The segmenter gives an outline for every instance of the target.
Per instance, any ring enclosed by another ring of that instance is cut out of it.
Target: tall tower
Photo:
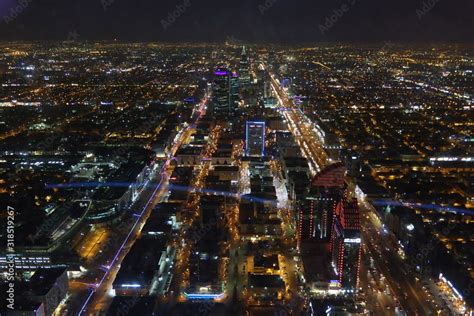
[[[350,202],[341,202],[337,207],[333,225],[331,240],[332,265],[337,275],[342,288],[348,292],[355,292],[359,283],[359,278],[361,254],[360,216],[357,199],[353,198]]]
[[[266,99],[272,97],[273,95],[271,88],[271,82],[270,84],[269,80],[265,80],[264,85],[264,98]]]
[[[232,73],[230,76],[230,96],[231,108],[233,108],[235,109],[237,105],[236,104],[239,100],[239,78],[237,73],[236,72],[232,72]]]
[[[317,190],[312,190],[301,204],[298,216],[298,243],[300,246],[301,242],[322,241],[329,241],[331,236],[331,232],[333,220],[333,215],[336,211],[337,203],[341,201],[344,190],[318,188]]]
[[[220,67],[216,69],[214,73],[213,87],[212,104],[212,112],[215,118],[228,118],[232,114],[233,110],[233,106],[231,100],[230,73],[227,68]]]
[[[241,86],[245,87],[246,86],[250,84],[250,77],[249,60],[247,54],[246,48],[247,47],[243,46],[241,56],[239,68],[239,79]]]
[[[342,163],[334,163],[319,172],[312,181],[312,185],[309,192],[299,206],[298,214],[298,228],[297,232],[298,242],[298,248],[302,243],[309,242],[314,242],[329,241],[331,236],[333,221],[338,203],[342,201],[347,192],[344,178],[346,170]]]

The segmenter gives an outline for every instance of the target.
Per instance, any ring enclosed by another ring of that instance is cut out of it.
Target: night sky
[[[372,41],[453,41],[470,42],[474,36],[474,24],[473,20],[474,0],[266,0],[267,6],[264,0],[131,0],[0,0],[0,40],[66,40],[74,34],[74,38],[82,40],[155,41],[223,41],[227,38],[253,42],[268,42],[292,44],[308,42],[345,41],[351,42]],[[168,19],[169,14],[174,13],[176,18]],[[181,12],[176,8],[181,5]],[[17,13],[12,13],[15,8]]]

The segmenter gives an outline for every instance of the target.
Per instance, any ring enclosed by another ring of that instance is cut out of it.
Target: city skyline
[[[384,3],[376,0],[288,1],[277,0],[228,2],[183,0],[170,1],[82,0],[5,0],[0,3],[0,264],[1,315],[72,316],[107,315],[344,316],[474,315],[474,61],[472,1],[421,0]]]

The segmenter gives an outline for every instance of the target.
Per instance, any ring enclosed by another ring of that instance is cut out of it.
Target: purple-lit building
[[[226,68],[217,68],[214,73],[213,88],[212,102],[211,104],[212,108],[212,112],[215,118],[219,118],[224,119],[228,118],[233,115],[234,109],[234,105],[232,101],[231,94],[231,75],[230,71]]]

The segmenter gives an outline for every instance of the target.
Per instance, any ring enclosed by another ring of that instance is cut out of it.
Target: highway
[[[366,301],[367,309],[375,315],[384,315],[388,316],[393,315],[396,306],[397,306],[393,298],[393,294],[387,286],[386,280],[379,275],[375,268],[371,268],[368,262],[370,260],[362,260],[360,275],[361,280],[360,281],[361,287],[365,293],[364,300]],[[367,254],[364,259],[368,259],[370,255]]]
[[[313,175],[320,171],[322,166],[326,166],[329,161],[327,154],[323,148],[323,143],[322,135],[319,135],[316,128],[304,114],[295,106],[293,102],[288,96],[286,92],[282,89],[274,75],[270,72],[272,87],[280,104],[285,110],[282,111],[283,115],[287,122],[290,132],[292,133],[300,147],[304,155],[308,160],[310,166],[310,170]]]
[[[112,297],[109,295],[112,283],[123,259],[137,237],[139,232],[151,210],[155,199],[160,198],[157,194],[160,190],[161,186],[162,172],[165,169],[166,163],[157,173],[140,195],[132,207],[133,210],[141,209],[141,212],[123,221],[113,229],[110,227],[93,229],[85,240],[83,246],[82,253],[86,260],[84,266],[87,270],[80,276],[69,280],[69,293],[71,297],[66,306],[60,306],[58,313],[63,312],[68,314],[87,315],[102,311],[111,301]],[[105,234],[113,235],[113,238],[104,238]],[[104,233],[100,233],[103,229]]]
[[[368,202],[362,200],[359,204],[361,212],[363,228],[362,235],[372,257],[377,258],[376,263],[381,271],[386,277],[392,291],[408,315],[436,315],[439,308],[433,301],[433,297],[428,295],[423,289],[416,275],[405,268],[405,264],[402,259],[398,254],[398,247],[383,229],[373,210]]]
[[[135,223],[119,249],[118,256],[114,257],[108,269],[103,272],[105,272],[94,292],[91,293],[90,300],[85,302],[90,306],[83,309],[84,315],[94,314],[105,311],[111,302],[112,298],[109,294],[114,280],[120,268],[120,265],[128,252],[135,242],[150,213],[154,206],[160,199],[165,191],[164,188],[167,185],[160,179],[166,179],[162,172],[167,168],[163,168],[156,180],[158,181],[151,184],[151,188],[154,188],[151,193],[146,194],[149,198],[144,206],[142,201],[147,198],[139,199],[137,204],[141,206],[143,205],[142,211],[137,218]]]
[[[383,237],[381,227],[372,219],[375,216],[373,208],[365,201],[364,203],[358,203],[361,209],[362,223],[362,234],[364,243],[366,244],[370,254],[374,260],[379,274],[385,276],[391,293],[395,293],[394,301],[395,305],[399,304],[410,315],[436,315],[436,308],[432,306],[431,300],[422,289],[421,285],[416,280],[414,275],[408,272],[403,269],[404,264],[402,260],[398,255],[396,245],[388,241],[388,237]],[[269,72],[271,79],[272,87],[283,109],[281,110],[286,120],[290,130],[296,139],[309,163],[313,172],[320,170],[330,163],[327,155],[323,148],[323,140],[321,136],[318,132],[318,127],[313,125],[301,111],[297,108],[277,81],[275,75]],[[388,301],[377,294],[378,298],[378,305],[392,308]],[[370,220],[364,220],[364,216],[369,216]]]

